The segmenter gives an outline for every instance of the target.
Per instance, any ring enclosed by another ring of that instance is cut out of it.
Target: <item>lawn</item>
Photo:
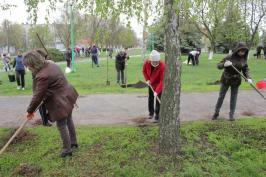
[[[103,53],[102,51],[100,61],[100,67],[91,68],[91,60],[88,58],[82,58],[77,60],[77,72],[66,75],[70,83],[74,85],[80,94],[105,93],[117,93],[146,92],[145,88],[141,89],[131,88],[121,88],[116,82],[116,76],[115,63],[114,59],[109,61],[109,74],[108,79],[111,83],[110,87],[106,85],[107,77],[107,62],[104,51]],[[186,92],[199,91],[210,91],[219,90],[219,85],[208,85],[207,83],[219,80],[222,71],[217,69],[216,64],[225,56],[222,54],[215,54],[213,60],[207,60],[207,53],[203,53],[200,57],[200,65],[197,67],[188,66],[185,64],[182,65],[182,69],[181,80],[182,84],[181,89]],[[142,60],[140,58],[140,50],[136,49],[133,49],[128,51],[131,57],[128,63],[127,77],[128,83],[135,83],[143,79],[141,71]],[[31,80],[31,73],[27,71],[26,78],[26,90],[24,91],[16,90],[16,84],[8,82],[7,73],[1,72],[0,75],[0,79],[3,83],[0,86],[0,95],[27,95],[31,94],[32,81]],[[260,60],[251,59],[248,61],[252,76],[255,81],[263,79],[266,75],[265,71],[266,65],[266,61],[262,59]],[[241,89],[251,89],[248,84],[245,83],[241,85]],[[66,65],[63,61],[60,66],[63,71]],[[182,61],[186,60],[188,56],[182,56]],[[146,52],[146,56],[148,56],[148,52]]]
[[[34,167],[40,170],[39,174],[34,176],[44,176],[42,177],[57,176],[63,177],[68,176],[72,177],[103,176],[122,176],[143,177],[166,176],[195,177],[207,176],[238,177],[262,177],[266,175],[266,118],[251,118],[249,119],[243,119],[232,122],[223,120],[215,121],[204,121],[186,122],[181,125],[180,138],[180,151],[173,157],[158,154],[158,127],[154,125],[142,126],[125,126],[103,127],[81,126],[77,128],[78,141],[80,146],[75,151],[72,157],[68,157],[64,159],[59,158],[60,146],[59,136],[55,127],[51,128],[37,126],[27,129],[27,136],[16,144],[12,144],[4,154],[0,158],[0,176],[8,177],[13,175],[17,175],[23,171],[27,172],[25,168],[21,169],[19,167],[22,163],[28,167]],[[8,133],[10,129],[0,129],[0,137]]]

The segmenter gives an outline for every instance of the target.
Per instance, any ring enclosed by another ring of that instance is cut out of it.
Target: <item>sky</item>
[[[1,1],[4,3],[7,3],[16,5],[16,7],[12,7],[10,10],[4,11],[0,10],[0,24],[4,19],[8,19],[10,21],[15,22],[20,24],[23,23],[30,23],[29,19],[29,15],[26,10],[28,10],[27,9],[24,3],[24,0],[0,0]],[[38,13],[37,24],[42,24],[46,23],[45,18],[46,14],[46,4],[41,4],[43,5],[39,5]],[[138,38],[141,38],[142,36],[142,25],[135,19],[133,18],[129,21],[131,21],[131,25],[136,34]],[[51,13],[53,14],[49,16],[49,22],[52,23],[58,18],[60,17],[60,10],[56,10],[58,11]]]

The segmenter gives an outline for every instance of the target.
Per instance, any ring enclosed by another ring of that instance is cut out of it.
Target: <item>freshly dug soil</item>
[[[139,81],[135,84],[127,84],[127,87],[139,88],[143,88],[147,87],[147,84],[146,83],[142,81]],[[126,88],[126,85],[124,84],[120,86],[123,88]]]
[[[246,111],[242,112],[242,115],[248,116],[252,116],[255,115],[254,112],[250,111]]]
[[[17,167],[16,167],[12,173],[13,176],[21,175],[27,177],[34,177],[39,176],[40,172],[42,171],[41,167],[34,165],[23,163],[22,163]]]
[[[32,140],[34,137],[34,135],[29,133],[29,132],[22,129],[21,131],[14,139],[11,143],[12,144],[14,144],[22,142],[26,140]],[[1,138],[0,142],[3,142],[1,143],[0,143],[0,147],[4,146],[13,135],[16,131],[18,129],[13,129],[11,130],[5,135],[1,137],[0,138]]]

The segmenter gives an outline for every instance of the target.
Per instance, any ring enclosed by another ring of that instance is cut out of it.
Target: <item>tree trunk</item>
[[[177,17],[175,9],[173,4],[174,0],[164,0],[165,13],[167,17],[165,28],[165,35],[166,39],[165,50],[165,62],[166,62],[164,78],[164,87],[162,95],[162,102],[160,114],[159,140],[159,149],[160,153],[171,154],[175,154],[178,150],[178,144],[180,121],[179,115],[180,111],[180,90],[181,84],[180,79],[181,69],[180,50],[180,46],[178,34],[178,30]]]
[[[147,20],[148,16],[147,12],[148,0],[143,0],[144,10],[143,9],[144,17],[143,27],[142,40],[142,47],[141,56],[142,62],[144,62],[146,49],[146,34]]]
[[[213,42],[211,42],[211,47],[209,53],[208,59],[210,60],[213,59],[213,55],[215,51],[215,43]]]

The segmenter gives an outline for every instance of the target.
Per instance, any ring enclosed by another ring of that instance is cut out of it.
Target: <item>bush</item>
[[[49,48],[48,50],[47,48],[49,55],[49,57],[55,62],[64,61],[64,57],[63,53],[58,50],[59,49],[53,48]]]

